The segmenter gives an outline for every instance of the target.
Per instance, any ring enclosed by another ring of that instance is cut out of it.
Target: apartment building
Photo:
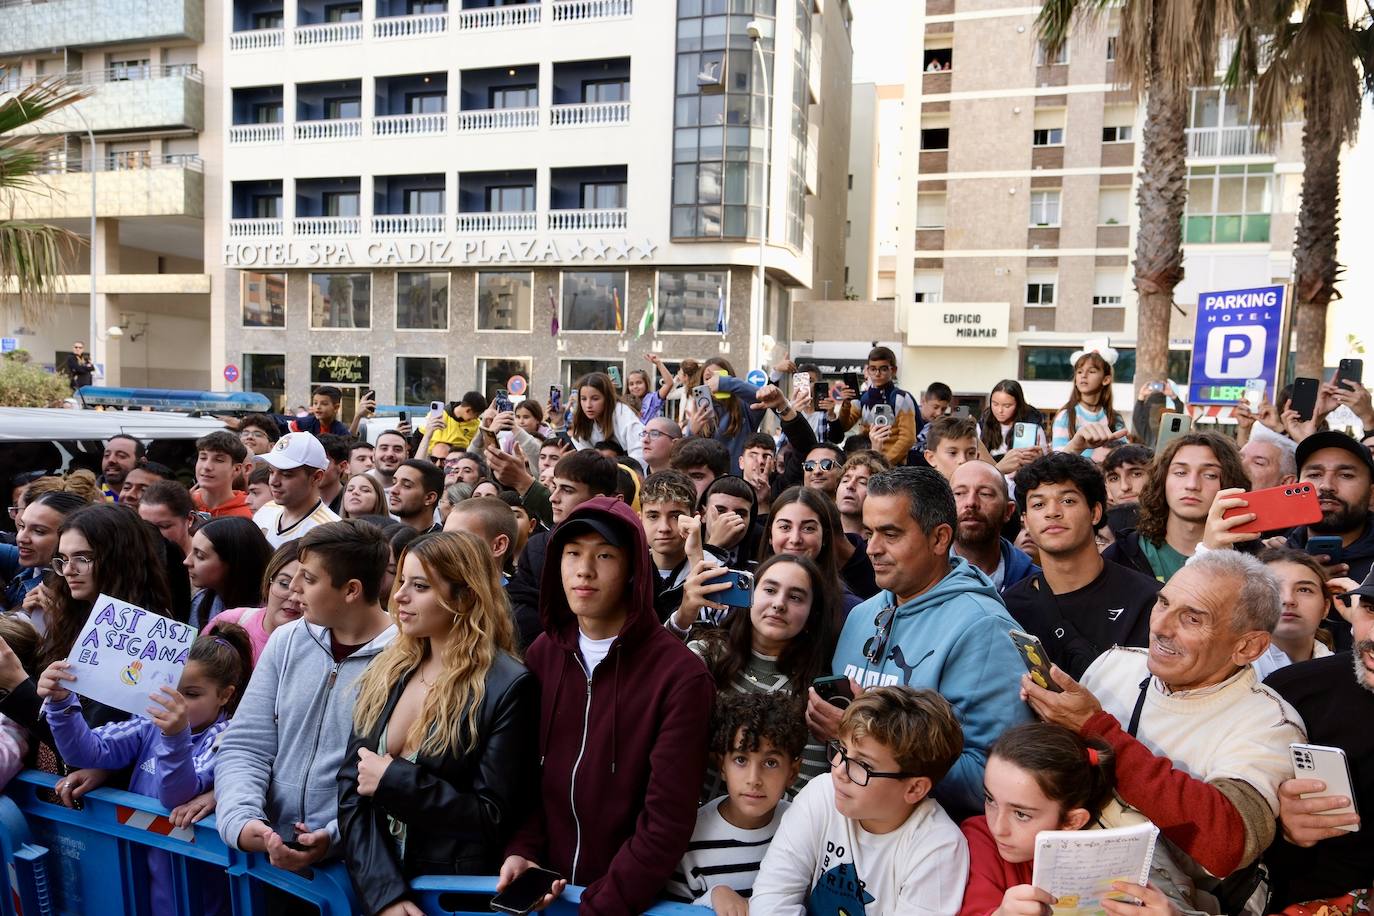
[[[886,221],[875,218],[867,252],[848,252],[851,286],[857,270],[870,278],[873,299],[894,296],[892,318],[905,344],[903,383],[916,389],[937,378],[970,395],[984,395],[1001,378],[1019,378],[1033,403],[1051,407],[1063,402],[1071,372],[1068,356],[1090,338],[1108,337],[1121,356],[1117,366],[1118,398],[1133,398],[1135,305],[1130,275],[1136,236],[1135,184],[1143,107],[1115,86],[1116,23],[1112,16],[1076,30],[1059,56],[1047,59],[1035,36],[1035,8],[1009,1],[925,0],[912,10],[911,53],[905,86],[878,86],[869,97],[875,134],[899,145],[868,157],[875,163],[891,152],[900,159],[897,175],[880,175],[871,194],[849,206],[851,220],[889,198],[897,200],[894,238]],[[1180,308],[1171,321],[1170,377],[1186,383],[1194,308],[1199,292],[1287,282],[1291,273],[1291,251],[1301,179],[1300,131],[1289,129],[1276,144],[1264,145],[1251,122],[1251,90],[1194,89],[1188,131],[1188,206],[1184,226],[1186,279],[1175,292]],[[867,179],[854,175],[855,188],[867,187]],[[897,131],[884,119],[901,118]]]
[[[421,404],[478,389],[488,394],[518,375],[536,397],[591,370],[650,368],[643,354],[656,351],[669,361],[723,354],[741,375],[765,359],[764,344],[786,341],[792,298],[827,281],[839,290],[842,261],[842,247],[844,188],[822,188],[821,163],[847,160],[850,53],[846,0],[553,0],[525,3],[467,0],[228,0],[223,6],[223,181],[206,218],[221,228],[209,343],[213,362],[235,366],[243,386],[294,406],[315,383],[344,388],[346,408],[367,388],[383,403]],[[761,255],[767,272],[762,302],[752,310]],[[641,337],[639,325],[652,299],[656,319]]]
[[[44,187],[12,196],[5,204],[14,217],[59,224],[89,240],[93,197],[95,214],[94,245],[82,244],[43,323],[26,327],[12,310],[0,316],[0,328],[40,364],[62,365],[74,341],[85,341],[98,367],[97,383],[206,388],[210,379],[209,323],[211,280],[204,267],[206,156],[219,145],[212,90],[206,76],[217,72],[218,45],[207,42],[204,0],[10,0],[0,4],[0,93],[10,93],[35,80],[60,75],[90,92],[85,100],[50,117],[39,129],[68,138],[42,177]]]

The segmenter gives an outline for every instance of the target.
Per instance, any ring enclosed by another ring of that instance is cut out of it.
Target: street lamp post
[[[86,132],[90,150],[90,173],[91,183],[89,225],[89,318],[90,352],[92,363],[97,365],[106,355],[100,345],[100,337],[96,306],[97,298],[96,280],[97,178],[96,146],[93,132],[78,104],[71,107],[72,112],[79,118]]]
[[[750,20],[746,25],[746,33],[750,40],[757,58],[762,82],[764,101],[764,177],[762,219],[759,235],[759,246],[756,285],[757,295],[751,298],[748,363],[741,371],[746,371],[762,364],[761,343],[763,330],[762,325],[765,310],[766,268],[765,262],[771,191],[771,131],[772,107],[768,76],[761,43],[763,35],[763,24],[758,20]]]

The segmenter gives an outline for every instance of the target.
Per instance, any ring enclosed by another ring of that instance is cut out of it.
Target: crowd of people
[[[1044,914],[1058,901],[1032,875],[1038,834],[1154,823],[1160,836],[1145,884],[1119,883],[1103,910],[1119,915],[1370,913],[1374,840],[1357,813],[1374,809],[1374,465],[1370,446],[1323,423],[1342,404],[1374,431],[1370,392],[1356,383],[1326,383],[1310,420],[1289,409],[1287,390],[1259,410],[1238,406],[1236,435],[1192,430],[1153,450],[1146,385],[1130,418],[1112,405],[1113,353],[1078,353],[1068,400],[1050,415],[1034,408],[1014,379],[994,386],[980,415],[954,409],[950,386],[932,381],[917,395],[898,388],[896,355],[876,346],[858,380],[823,385],[820,367],[781,362],[757,389],[720,357],[630,374],[624,391],[602,372],[576,379],[564,403],[490,401],[480,392],[369,438],[372,398],[344,425],[337,388],[316,388],[308,414],[235,416],[197,442],[194,468],[171,468],[148,461],[143,441],[121,436],[107,441],[100,471],[23,477],[12,489],[13,542],[0,544],[0,782],[30,765],[59,775],[55,799],[70,806],[99,785],[155,797],[181,826],[213,815],[223,842],[293,871],[341,859],[366,913],[417,916],[410,880],[424,874],[498,875],[503,889],[535,866],[555,873],[538,908],[577,884],[586,914],[634,914],[667,897],[725,914]],[[187,623],[199,632],[177,687],[162,687],[142,718],[88,699],[67,660],[99,594]],[[1249,492],[1301,481],[1315,488],[1322,517],[1298,528],[1252,532]],[[1339,748],[1351,774],[1351,794],[1295,771],[1293,744]],[[147,860],[154,907],[168,912],[173,863],[158,853]],[[222,875],[191,869],[207,912],[226,908]],[[1049,678],[1028,671],[1016,642],[1029,639],[1049,656]]]

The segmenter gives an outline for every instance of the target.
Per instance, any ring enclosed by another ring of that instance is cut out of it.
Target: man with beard
[[[388,430],[381,433],[377,438],[373,457],[375,462],[371,471],[385,490],[389,490],[394,483],[395,472],[405,460],[409,459],[409,442],[403,434],[394,430]]]
[[[1036,548],[1044,569],[1003,592],[1004,602],[1023,630],[1041,639],[1051,660],[1073,676],[1078,678],[1098,656],[1113,646],[1147,646],[1150,614],[1160,585],[1155,579],[1124,566],[1101,559],[1093,533],[1103,522],[1107,498],[1102,476],[1088,458],[1063,452],[1041,457],[1018,471],[1015,480],[1018,504],[1026,530]]]
[[[1001,536],[1002,527],[1010,519],[1015,507],[1009,498],[1006,480],[993,464],[973,460],[954,469],[950,483],[956,502],[957,518],[952,553],[963,558],[986,574],[1000,593],[1039,572],[1028,556]]]
[[[116,502],[125,478],[129,472],[142,463],[145,457],[145,448],[142,442],[132,436],[116,435],[107,440],[102,459],[102,489],[107,502]]]
[[[842,449],[832,443],[820,443],[809,450],[802,465],[804,473],[804,487],[822,492],[833,501],[838,486],[846,457]]]
[[[1335,431],[1326,431],[1309,436],[1298,445],[1296,455],[1300,481],[1311,483],[1317,488],[1322,514],[1321,522],[1294,529],[1288,540],[1289,545],[1304,550],[1311,535],[1339,536],[1342,546],[1322,553],[1318,558],[1333,576],[1348,576],[1356,581],[1366,580],[1374,563],[1374,526],[1371,522],[1370,504],[1374,489],[1374,460],[1367,449],[1351,437]],[[1332,613],[1323,622],[1333,634],[1338,650],[1347,650],[1351,647],[1350,625]]]
[[[860,450],[850,456],[843,466],[836,495],[836,504],[841,516],[844,531],[847,537],[857,537],[856,548],[863,543],[863,525],[862,510],[867,494],[868,481],[873,475],[889,469],[887,462],[876,452],[869,450]]]
[[[1264,682],[1297,709],[1307,726],[1309,743],[1343,749],[1349,766],[1356,812],[1374,811],[1374,665],[1374,581],[1368,580],[1338,600],[1353,632],[1353,650],[1286,667],[1275,672]],[[1296,778],[1284,781],[1279,787],[1281,835],[1266,853],[1273,894],[1268,910],[1275,912],[1294,903],[1341,896],[1357,888],[1367,888],[1371,880],[1370,863],[1374,861],[1374,830],[1362,830],[1362,818],[1356,813],[1334,813],[1352,801],[1319,780]]]

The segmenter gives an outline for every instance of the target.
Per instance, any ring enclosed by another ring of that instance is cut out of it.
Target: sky
[[[909,52],[909,30],[904,27],[894,27],[894,16],[904,20],[913,0],[849,0],[853,16],[851,39],[854,52],[852,78],[854,83],[902,83],[905,79],[906,56]]]

